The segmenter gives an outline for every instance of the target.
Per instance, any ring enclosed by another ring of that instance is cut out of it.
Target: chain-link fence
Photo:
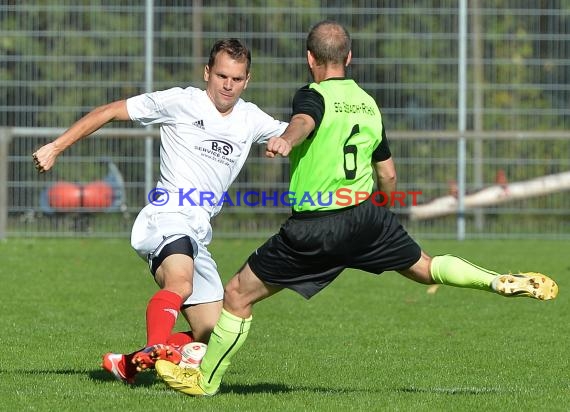
[[[55,168],[49,173],[37,175],[29,154],[43,140],[57,135],[58,129],[0,129],[0,141],[8,142],[5,153],[29,153],[22,156],[8,156],[7,169],[9,178],[5,187],[6,215],[0,218],[0,233],[11,236],[127,236],[138,211],[148,202],[148,193],[144,179],[146,140],[150,134],[146,129],[106,129],[74,146],[61,156]],[[500,187],[505,191],[493,195],[484,208],[470,207],[465,210],[467,237],[525,237],[570,238],[570,181],[567,175],[570,170],[570,132],[501,133],[467,134],[467,151],[471,152],[476,144],[481,143],[485,149],[483,167],[484,180],[481,186],[467,185],[466,198],[487,188]],[[456,235],[457,209],[445,209],[416,216],[414,207],[428,205],[435,200],[458,196],[455,179],[458,167],[458,134],[454,132],[393,132],[391,145],[399,173],[398,198],[387,199],[412,233],[426,237],[444,238]],[[254,237],[265,236],[277,230],[281,222],[289,213],[288,201],[283,200],[288,188],[288,164],[286,159],[268,159],[263,156],[263,148],[254,146],[249,160],[229,192],[221,215],[213,220],[216,236],[235,237]],[[532,182],[538,178],[565,175],[566,181],[538,182],[539,189]],[[471,181],[479,162],[466,160],[467,180]],[[509,189],[513,185],[523,185],[523,195],[510,198]],[[157,133],[150,133],[156,146],[158,142]],[[151,163],[157,167],[158,159],[154,158]]]
[[[4,150],[0,150],[0,226],[8,236],[60,235],[125,236],[138,209],[144,205],[149,173],[156,179],[157,140],[150,143],[140,128],[135,135],[95,137],[82,141],[62,156],[53,172],[37,177],[30,161],[33,150],[56,135],[40,132],[46,128],[65,128],[96,105],[148,91],[188,85],[203,87],[202,73],[212,42],[223,37],[239,37],[249,45],[253,54],[252,79],[244,96],[277,118],[287,119],[294,90],[309,81],[305,58],[305,35],[312,24],[327,17],[344,23],[352,33],[354,58],[348,73],[376,98],[380,106],[398,168],[400,189],[423,191],[419,201],[425,202],[452,192],[461,164],[465,166],[464,192],[471,193],[500,181],[521,182],[570,170],[569,142],[563,131],[568,129],[570,100],[570,4],[564,1],[497,0],[401,1],[292,1],[285,5],[275,1],[132,1],[8,1],[0,3],[0,126],[17,129],[4,129]],[[562,185],[561,191],[465,211],[467,236],[569,236],[570,194]],[[288,211],[284,208],[228,207],[215,222],[218,236],[255,236],[273,232]],[[277,164],[262,158],[256,147],[233,189],[285,190],[288,170],[286,162]],[[68,182],[67,191],[84,190],[84,186],[102,180],[113,188],[89,210],[59,212],[49,205],[48,188],[58,182]],[[413,233],[442,237],[456,236],[457,213],[424,220],[407,220],[409,208],[396,207]],[[467,131],[480,137],[467,139],[464,161],[460,159],[457,138],[441,137],[456,131],[463,120]],[[467,6],[466,37],[461,37],[461,4]],[[461,85],[460,66],[466,67],[466,82]],[[459,60],[462,43],[467,52],[464,61]]]

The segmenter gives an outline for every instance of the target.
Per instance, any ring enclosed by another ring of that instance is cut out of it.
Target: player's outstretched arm
[[[304,114],[295,114],[292,118],[290,123],[281,136],[270,138],[267,144],[266,156],[272,158],[277,155],[284,156],[288,156],[292,148],[306,139],[315,128],[315,122],[311,116]]]
[[[116,120],[129,120],[130,118],[127,111],[126,100],[120,100],[96,108],[73,124],[67,131],[53,141],[41,147],[33,153],[33,157],[36,169],[41,173],[48,171],[52,168],[57,158],[63,151],[82,138],[87,136],[99,129],[107,123]]]

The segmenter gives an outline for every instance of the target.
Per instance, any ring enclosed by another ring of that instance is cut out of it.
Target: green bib
[[[289,156],[291,164],[290,199],[294,211],[335,210],[360,203],[369,196],[374,186],[372,162],[372,154],[382,139],[382,124],[381,115],[375,100],[357,85],[352,79],[324,81],[318,84],[312,83],[310,87],[324,97],[325,111],[321,124],[314,134],[292,150]]]

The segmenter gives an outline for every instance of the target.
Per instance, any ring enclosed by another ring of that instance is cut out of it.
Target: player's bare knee
[[[164,279],[163,289],[168,290],[177,294],[181,296],[184,301],[191,295],[193,290],[192,283],[192,278],[188,279],[183,276],[166,276]]]
[[[231,302],[239,300],[239,281],[235,275],[226,285],[224,289],[224,302],[228,302],[229,301]]]
[[[435,283],[431,275],[430,267],[431,265],[431,257],[426,253],[422,250],[419,260],[413,265],[409,268],[405,270],[398,271],[398,272],[411,280],[415,281],[419,283],[426,284],[430,285]]]
[[[247,295],[240,287],[238,276],[234,276],[226,286],[224,292],[224,306],[225,308],[235,312],[240,312],[244,309],[250,306]]]

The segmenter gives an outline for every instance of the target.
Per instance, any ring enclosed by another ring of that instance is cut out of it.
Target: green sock
[[[252,317],[245,319],[235,316],[223,309],[221,315],[213,331],[209,341],[207,351],[202,361],[200,368],[204,379],[199,383],[205,391],[209,393],[215,393],[218,389],[234,354],[238,351],[247,337],[251,323]]]
[[[430,268],[432,279],[437,283],[458,287],[471,288],[489,291],[492,291],[491,284],[494,278],[500,274],[477,266],[461,258],[451,255],[433,256]]]

